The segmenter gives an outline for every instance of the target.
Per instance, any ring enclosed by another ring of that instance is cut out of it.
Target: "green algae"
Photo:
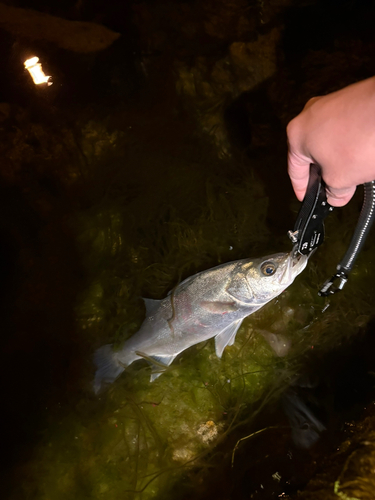
[[[262,408],[279,397],[283,390],[297,378],[310,351],[325,352],[358,334],[371,316],[375,291],[371,282],[364,288],[369,276],[375,275],[370,243],[344,291],[329,300],[318,297],[317,291],[344,253],[358,212],[355,204],[345,212],[345,234],[342,236],[342,212],[336,211],[327,225],[327,242],[313,257],[306,271],[279,297],[243,322],[234,345],[226,348],[221,361],[216,357],[212,340],[188,349],[152,384],[149,380],[151,369],[145,362],[134,363],[102,396],[96,397],[90,392],[94,369],[91,363],[93,350],[103,344],[113,342],[118,346],[138,329],[144,317],[144,308],[140,296],[161,298],[185,277],[223,262],[249,256],[257,256],[282,250],[275,246],[266,224],[268,201],[260,182],[252,171],[239,171],[234,175],[218,175],[219,166],[225,173],[225,163],[210,165],[196,165],[176,171],[168,166],[158,181],[142,183],[119,173],[100,199],[74,216],[68,223],[76,235],[77,247],[81,254],[87,277],[87,288],[77,297],[76,310],[77,332],[87,348],[87,375],[83,397],[58,422],[54,419],[26,469],[28,479],[17,492],[18,497],[59,500],[63,498],[118,499],[152,499],[176,497],[176,484],[180,496],[203,480],[208,470],[213,469],[222,455],[214,450],[224,450],[231,433],[245,432]],[[291,345],[285,357],[278,357],[262,335],[263,330],[284,337]]]

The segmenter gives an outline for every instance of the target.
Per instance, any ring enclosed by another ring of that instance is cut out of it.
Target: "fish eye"
[[[267,261],[261,265],[261,272],[266,276],[272,276],[275,272],[277,268],[277,267],[273,262]]]

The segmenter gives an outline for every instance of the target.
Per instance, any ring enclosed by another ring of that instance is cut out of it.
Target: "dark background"
[[[269,202],[267,228],[272,237],[255,243],[262,252],[272,241],[279,242],[293,222],[293,196],[285,170],[286,147],[285,126],[310,97],[327,93],[375,74],[375,3],[369,0],[271,1],[128,1],[98,1],[92,2],[34,1],[6,2],[14,7],[29,8],[73,21],[99,22],[122,36],[103,51],[86,54],[65,50],[41,37],[37,40],[15,33],[5,24],[0,25],[0,46],[2,57],[0,88],[0,138],[1,152],[0,187],[0,286],[2,413],[4,478],[9,477],[14,466],[31,459],[34,447],[53,420],[59,419],[82,398],[90,398],[91,356],[100,339],[81,336],[77,330],[76,299],[85,287],[91,272],[77,244],[77,233],[73,223],[78,212],[93,207],[115,180],[119,167],[131,178],[145,179],[159,168],[162,177],[165,155],[183,156],[189,163],[222,156],[223,147],[233,162],[211,167],[212,171],[228,180],[236,180],[250,164],[265,187]],[[276,71],[249,90],[241,91],[240,78],[233,68],[228,70],[236,83],[214,96],[219,105],[225,148],[202,124],[201,117],[207,113],[207,96],[182,92],[184,81],[179,70],[182,66],[199,69],[213,88],[220,88],[223,80],[210,70],[225,57],[234,42],[248,43],[269,35],[275,29],[279,36],[276,46]],[[121,163],[121,148],[97,163],[82,148],[82,125],[90,120],[105,121],[108,131],[122,131],[128,160],[141,159]],[[36,89],[22,65],[25,58],[31,52],[38,53],[46,73],[53,75],[53,86]],[[239,29],[238,20],[243,15],[247,29]],[[156,182],[155,193],[162,189]]]

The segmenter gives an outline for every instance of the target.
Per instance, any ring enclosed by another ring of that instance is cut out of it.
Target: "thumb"
[[[356,189],[356,185],[349,188],[340,188],[340,189],[329,187],[331,186],[326,186],[327,200],[329,204],[335,207],[341,207],[347,204],[353,196]]]
[[[308,183],[310,171],[310,164],[312,160],[302,155],[298,155],[293,151],[289,148],[288,157],[288,171],[292,186],[297,197],[299,201],[302,201],[305,195]]]

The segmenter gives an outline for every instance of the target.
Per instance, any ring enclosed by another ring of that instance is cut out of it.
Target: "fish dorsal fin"
[[[146,308],[146,312],[147,316],[151,316],[151,315],[155,314],[156,311],[161,301],[161,300],[150,299],[148,298],[143,298],[144,303]]]
[[[216,354],[220,359],[224,350],[227,345],[233,345],[234,341],[235,341],[235,337],[243,319],[238,319],[240,320],[235,321],[228,326],[218,334],[216,335],[215,340],[215,348]]]

